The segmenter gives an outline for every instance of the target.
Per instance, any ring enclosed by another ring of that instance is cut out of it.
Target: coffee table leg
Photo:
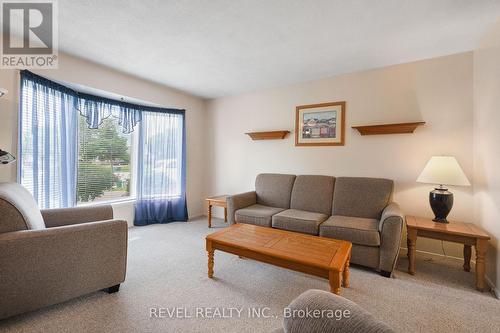
[[[463,253],[464,257],[464,263],[463,267],[464,271],[469,272],[470,272],[471,249],[471,246],[469,245],[464,245]]]
[[[212,211],[212,205],[210,204],[208,204],[208,210],[207,214],[208,218],[208,227],[211,228]]]
[[[350,272],[349,271],[350,262],[350,258],[348,258],[345,264],[345,268],[344,266],[342,281],[343,287],[348,288],[349,288],[350,284],[349,277]]]
[[[228,223],[227,222],[227,207],[224,207],[224,222]]]
[[[213,278],[214,272],[214,250],[212,249],[208,251],[208,276],[209,278]]]
[[[476,250],[476,286],[477,290],[481,291],[485,291],[485,261],[487,246],[487,241],[482,239],[477,239],[475,248]]]
[[[331,271],[329,271],[329,280],[330,288],[331,292],[336,294],[338,295],[340,294],[341,278],[341,272]]]
[[[213,277],[214,271],[214,253],[215,249],[213,247],[212,241],[208,239],[206,241],[206,248],[208,255],[208,277],[211,278]]]

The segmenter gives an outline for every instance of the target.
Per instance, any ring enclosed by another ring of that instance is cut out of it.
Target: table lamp
[[[440,186],[429,193],[429,199],[430,205],[435,215],[434,222],[448,223],[446,218],[451,210],[453,203],[453,194],[446,188],[442,185],[470,186],[470,183],[454,156],[433,156],[427,163],[417,180],[417,182],[435,184]]]

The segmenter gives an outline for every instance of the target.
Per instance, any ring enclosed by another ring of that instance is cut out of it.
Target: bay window
[[[184,110],[160,108],[134,104],[79,92],[28,71],[21,71],[21,88],[19,122],[19,148],[18,181],[30,191],[41,208],[56,208],[69,207],[79,204],[100,203],[128,199],[135,199],[135,222],[139,225],[187,220],[185,186],[186,174],[185,121]]]

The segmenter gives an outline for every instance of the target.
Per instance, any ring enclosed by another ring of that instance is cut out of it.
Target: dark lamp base
[[[434,218],[433,220],[434,222],[445,223],[449,223],[449,221],[445,218],[446,219],[442,219]]]
[[[453,205],[453,194],[444,188],[437,188],[429,193],[429,201],[432,209],[435,215],[433,221],[441,223],[448,223],[447,219],[446,219]]]

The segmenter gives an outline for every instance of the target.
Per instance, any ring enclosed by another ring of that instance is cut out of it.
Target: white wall
[[[203,199],[203,182],[204,176],[199,170],[205,159],[205,139],[204,135],[206,115],[204,100],[161,85],[152,83],[87,61],[64,54],[59,54],[59,70],[38,70],[34,72],[43,76],[60,81],[78,84],[125,96],[150,102],[167,107],[186,109],[187,151],[187,184],[188,210],[191,217],[202,215]],[[10,93],[0,99],[0,147],[17,155],[17,118],[18,108],[17,104],[19,80],[19,71],[0,69],[0,87],[8,89]],[[0,182],[7,181],[15,181],[16,173],[16,164],[5,166],[0,166]],[[133,215],[132,204],[114,205],[115,215],[128,219],[130,224]]]
[[[500,110],[500,19],[483,38],[478,49],[474,51],[474,179],[475,219],[492,237],[487,257],[487,276],[496,286],[500,286],[500,275],[498,271],[500,264],[500,248],[499,244],[500,234]]]
[[[340,76],[237,96],[211,100],[208,105],[211,133],[210,152],[211,176],[206,185],[209,194],[235,193],[253,189],[255,176],[261,172],[273,172],[299,174],[319,174],[339,176],[358,176],[387,177],[395,180],[395,199],[406,213],[422,216],[433,216],[428,203],[428,193],[434,186],[414,182],[431,155],[447,154],[455,156],[470,179],[472,179],[472,52],[454,55]],[[294,147],[295,106],[334,101],[346,101],[346,144],[342,147]],[[362,136],[350,126],[361,125],[418,121],[422,120],[428,123],[413,134],[373,136]],[[451,219],[471,221],[473,216],[472,188],[451,188],[455,195],[455,205],[450,215]],[[273,141],[252,141],[244,132],[265,130],[289,130],[293,133],[285,139]],[[441,242],[419,238],[417,248],[442,254]],[[461,256],[462,250],[460,246],[450,243],[445,246],[448,255]]]

